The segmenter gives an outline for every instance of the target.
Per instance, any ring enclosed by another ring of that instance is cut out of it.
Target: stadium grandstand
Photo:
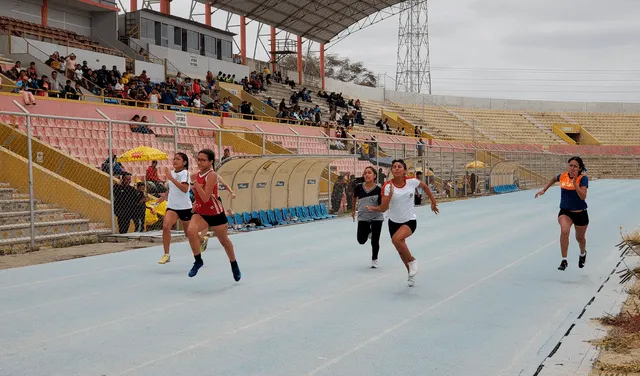
[[[640,105],[634,104],[547,102],[436,96],[364,87],[325,79],[322,69],[320,76],[303,81],[302,72],[280,71],[277,64],[278,47],[272,26],[271,62],[246,59],[246,31],[241,26],[240,51],[233,51],[235,34],[212,26],[208,2],[205,24],[171,15],[169,2],[161,0],[159,12],[148,6],[138,10],[135,0],[128,11],[120,14],[117,4],[106,0],[65,3],[43,0],[41,5],[25,1],[0,12],[0,52],[2,56],[1,133],[3,158],[10,167],[2,169],[6,203],[20,223],[0,243],[9,248],[30,241],[48,242],[67,237],[67,228],[80,236],[155,230],[162,224],[162,210],[154,210],[172,153],[183,151],[191,156],[206,147],[215,149],[221,174],[234,186],[247,186],[246,201],[223,196],[224,205],[240,215],[233,218],[238,229],[249,225],[242,215],[266,216],[264,222],[277,226],[273,210],[321,205],[329,215],[351,208],[344,194],[354,176],[370,164],[387,176],[390,161],[397,157],[410,158],[412,172],[427,171],[426,178],[438,197],[449,198],[496,193],[490,174],[497,162],[516,161],[519,165],[510,188],[528,188],[542,184],[569,154],[589,155],[591,177],[638,177]],[[252,18],[298,35],[297,55],[300,69],[302,36],[321,43],[321,67],[324,60],[324,45],[352,23],[391,5],[387,3],[360,9],[340,22],[323,23],[319,13],[296,19],[294,7],[289,15],[262,7],[251,9],[248,2],[217,1],[218,8]],[[269,177],[271,187],[260,190],[246,178],[256,179],[259,169],[249,162],[252,158],[281,166],[305,156],[317,159],[311,179],[285,182]],[[124,174],[132,174],[135,182],[146,182],[147,205],[134,214],[129,229],[118,229],[111,211],[121,212],[122,203],[109,188]],[[155,165],[146,155],[133,162],[122,162],[121,156],[141,146],[162,152]],[[26,174],[30,147],[34,161],[33,192],[37,205],[28,207],[28,178]],[[277,184],[287,184],[290,199],[275,205],[272,194]],[[248,162],[246,174],[225,170],[226,162],[236,159]],[[56,197],[44,185],[57,185],[75,200]],[[35,210],[35,225],[23,213]],[[109,159],[119,160],[110,176]],[[327,163],[318,175],[317,166]]]
[[[204,23],[174,15],[171,9],[189,2],[167,0],[130,0],[128,10],[113,0],[0,0],[0,75],[0,254],[22,253],[42,247],[161,238],[166,203],[161,200],[175,153],[184,151],[191,160],[190,173],[197,172],[195,160],[199,150],[212,149],[216,155],[215,168],[222,180],[219,189],[232,232],[247,232],[310,222],[325,222],[353,210],[353,183],[369,165],[378,171],[378,183],[386,181],[394,158],[407,161],[410,177],[420,173],[439,201],[504,194],[542,187],[564,167],[569,156],[579,155],[588,160],[589,179],[639,179],[640,171],[640,103],[546,101],[435,95],[361,86],[325,77],[325,45],[368,23],[375,23],[374,15],[397,6],[402,1],[303,1],[241,0],[193,1],[192,6],[205,7]],[[251,19],[271,27],[268,62],[249,58],[246,25]],[[320,72],[317,77],[302,75],[303,38],[319,44]],[[240,16],[239,34],[211,25],[214,8]],[[280,69],[279,58],[295,53],[298,71]],[[277,29],[295,36],[295,41],[277,40]],[[177,226],[175,239],[183,239]]]

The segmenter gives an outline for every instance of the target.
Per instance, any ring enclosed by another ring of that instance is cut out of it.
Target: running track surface
[[[232,236],[244,278],[239,284],[233,281],[228,261],[214,238],[203,256],[206,265],[195,279],[186,277],[193,260],[185,243],[173,244],[171,264],[157,265],[162,247],[156,247],[16,269],[0,271],[0,376],[200,375],[346,375],[518,375],[531,375],[620,259],[614,246],[619,240],[619,226],[634,227],[637,222],[639,181],[604,180],[591,182],[588,199],[591,224],[587,234],[589,256],[585,269],[577,269],[577,246],[572,234],[568,270],[563,272],[556,270],[560,260],[557,221],[559,190],[556,186],[534,201],[535,190],[442,204],[440,216],[433,215],[427,206],[418,209],[418,231],[408,242],[421,267],[414,288],[406,287],[406,272],[390,242],[386,223],[383,230],[379,269],[369,269],[370,248],[356,243],[356,226],[349,217]]]

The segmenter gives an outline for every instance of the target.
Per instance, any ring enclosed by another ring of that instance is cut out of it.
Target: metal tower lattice
[[[427,0],[407,0],[404,9],[400,14],[399,19],[397,60],[396,83],[396,90],[405,90],[409,92],[419,93],[424,92],[431,94],[431,80],[429,50],[428,21]]]

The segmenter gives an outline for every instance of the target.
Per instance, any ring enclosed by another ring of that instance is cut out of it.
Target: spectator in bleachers
[[[42,75],[41,79],[37,82],[38,88],[39,86],[40,91],[38,91],[38,95],[42,96],[46,96],[49,94],[47,94],[50,88],[50,84],[47,76],[46,75]]]
[[[73,53],[66,57],[65,63],[66,73],[67,78],[72,79],[74,79],[75,74],[76,58],[75,53],[74,55]]]
[[[116,176],[120,176],[126,173],[121,163],[117,161],[117,156],[114,154],[111,159],[113,163],[113,175]],[[101,168],[101,170],[106,173],[108,174],[109,172],[109,163],[110,159],[108,158],[102,163]]]
[[[16,91],[23,96],[23,100],[25,105],[36,105],[35,96],[34,98],[33,92],[29,90],[29,81],[25,76],[23,79],[16,82],[16,87],[17,85]]]
[[[27,73],[29,76],[36,75],[37,75],[37,71],[36,67],[35,62],[31,62],[29,68],[27,68]]]
[[[417,153],[419,157],[423,156],[425,145],[424,140],[423,142],[422,138],[419,138],[418,142],[416,143],[416,147]]]
[[[79,96],[76,90],[71,84],[72,80],[66,80],[66,83],[62,92],[62,96],[67,99],[75,100],[79,100]]]
[[[119,80],[123,77],[122,76],[118,69],[116,65],[115,64],[112,68],[112,71],[111,71],[118,81]]]
[[[53,69],[57,71],[61,71],[61,60],[63,61],[60,56],[58,51],[56,51],[51,55],[50,55],[48,60],[44,63],[49,66]]]
[[[231,157],[230,152],[231,151],[227,148],[225,149],[224,150],[223,155],[221,159],[221,162],[223,162]]]
[[[150,190],[151,193],[163,193],[164,182],[159,178],[158,171],[157,167],[158,163],[157,161],[152,161],[151,165],[149,165],[146,171],[145,177],[148,185],[151,189]]]
[[[152,103],[151,104],[149,107],[153,109],[157,109],[158,107],[157,103],[159,103],[161,98],[160,94],[157,89],[154,88],[149,94],[148,97],[148,101]]]
[[[51,74],[50,88],[49,97],[53,97],[58,98],[60,97],[60,92],[62,92],[64,88],[58,81],[58,72],[54,70]]]

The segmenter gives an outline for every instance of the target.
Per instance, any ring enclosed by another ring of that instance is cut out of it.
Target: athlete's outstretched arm
[[[556,178],[552,178],[546,185],[544,188],[537,193],[536,192],[535,198],[537,198],[542,195],[544,195],[547,190],[556,183]]]
[[[426,193],[430,200],[431,204],[431,208],[433,212],[437,214],[439,213],[439,208],[438,210],[437,205],[435,197],[427,184],[421,181],[420,180],[419,188],[422,188]]]
[[[223,180],[221,176],[217,175],[217,178],[220,183],[231,195],[233,200],[236,196],[231,186],[230,186]]]

